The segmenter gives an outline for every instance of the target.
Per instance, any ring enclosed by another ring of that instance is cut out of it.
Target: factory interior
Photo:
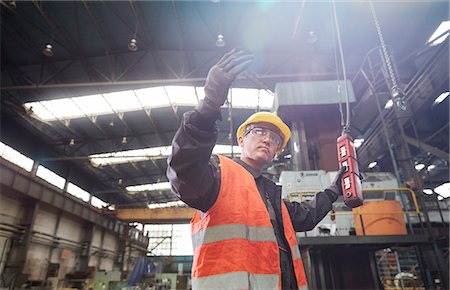
[[[203,89],[209,69],[226,53],[235,47],[245,48],[254,55],[254,62],[232,84],[226,103],[221,107],[222,119],[214,153],[232,157],[241,156],[235,131],[250,115],[259,111],[276,112],[293,131],[289,143],[264,171],[265,176],[282,186],[282,198],[296,202],[307,200],[328,186],[338,171],[337,140],[348,117],[360,172],[364,205],[350,209],[340,196],[328,214],[313,230],[295,233],[310,289],[449,289],[449,211],[450,201],[449,164],[449,2],[436,0],[394,1],[231,0],[173,1],[17,1],[1,0],[0,245],[0,289],[95,289],[133,290],[192,289],[191,270],[193,259],[190,220],[195,212],[172,192],[166,174],[172,141],[185,113],[193,109],[206,96]]]

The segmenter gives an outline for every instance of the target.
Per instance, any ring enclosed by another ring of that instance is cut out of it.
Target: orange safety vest
[[[258,190],[253,176],[242,166],[228,158],[219,155],[221,174],[221,188],[217,199],[213,206],[204,214],[197,210],[191,222],[191,226],[194,255],[192,270],[192,289],[281,289],[281,274],[278,244],[268,212]],[[285,235],[291,250],[295,274],[299,289],[307,289],[307,282],[294,229],[285,204],[282,201],[282,215]]]

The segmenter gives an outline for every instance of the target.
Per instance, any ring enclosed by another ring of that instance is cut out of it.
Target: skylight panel
[[[72,98],[73,102],[80,108],[83,113],[89,116],[105,114],[112,114],[113,112],[112,108],[111,107],[106,101],[102,95],[98,94],[98,95],[83,96],[81,97]]]
[[[166,86],[165,89],[169,97],[170,101],[172,104],[183,105],[190,105],[194,106],[198,104],[197,98],[195,92],[195,88],[191,86]]]
[[[147,184],[131,186],[126,187],[126,190],[130,192],[149,191],[165,190],[169,190],[171,188],[169,182],[162,182],[158,183]]]
[[[90,161],[93,166],[96,167],[114,164],[120,164],[132,162],[146,161],[151,159],[166,158],[171,154],[172,150],[171,146],[162,146],[160,147],[156,147],[124,151],[105,153],[90,155]],[[213,149],[213,153],[218,154],[227,155],[231,155],[231,149],[230,145],[223,145],[217,144]],[[240,146],[233,146],[233,154],[240,154],[241,150]]]
[[[41,101],[42,106],[46,108],[56,119],[68,119],[78,117],[80,117],[84,115],[80,108],[73,103],[72,99],[68,98],[63,98],[65,99],[59,99],[47,101]]]
[[[429,46],[435,46],[445,41],[449,35],[450,25],[450,21],[443,21],[429,39],[427,43],[431,45]]]
[[[7,145],[3,143],[1,143],[0,148],[0,156],[12,163],[13,163],[24,169],[29,172],[30,172],[33,166],[34,162],[32,159],[22,154],[16,150]]]
[[[260,108],[265,109],[270,109],[273,107],[274,99],[274,95],[269,92],[265,90],[259,90],[260,106]]]
[[[204,87],[195,87],[196,93],[199,101],[205,98],[205,96]]]
[[[253,89],[237,88],[232,88],[232,101],[233,107],[248,108],[255,108],[259,105],[260,109],[271,109],[273,105],[274,96],[264,90]]]
[[[173,105],[181,105],[196,106],[205,96],[203,87],[183,86],[161,86],[149,88],[108,93],[93,95],[36,102],[32,102],[24,104],[25,108],[42,120],[47,121],[64,120],[82,117],[96,116],[121,112],[138,111],[144,109],[163,107],[167,107]],[[272,109],[275,96],[264,90],[236,88],[229,91],[233,94],[233,107],[244,108],[251,108]]]
[[[186,205],[185,203],[180,200],[178,201],[174,201],[162,203],[152,203],[148,204],[148,208],[150,209],[159,208],[178,207],[181,207]]]
[[[233,107],[250,108],[254,108],[258,103],[258,94],[257,90],[240,88],[233,88],[231,93],[232,95],[232,103]]]
[[[90,197],[90,193],[81,188],[74,184],[69,182],[67,188],[67,192],[72,195],[86,202],[88,202]]]
[[[32,102],[28,103],[25,103],[24,105],[26,109],[30,111],[30,113],[34,113],[37,117],[43,120],[54,120],[56,119],[55,116],[42,105],[41,102]]]
[[[155,147],[151,148],[139,149],[124,151],[109,153],[104,153],[92,155],[91,154],[90,159],[91,163],[95,166],[101,166],[113,164],[118,164],[130,162],[134,162],[143,161],[158,157],[165,158],[170,155],[171,151],[171,146],[162,146],[160,147]]]
[[[149,158],[143,154],[129,155],[127,155],[121,152],[117,152],[115,153],[107,153],[92,155],[90,157],[91,164],[96,167],[107,165],[116,164],[121,164],[131,162],[135,162],[148,160]]]
[[[41,165],[39,165],[37,169],[36,176],[37,176],[45,180],[51,184],[61,189],[63,189],[65,184],[65,179],[52,171]]]
[[[114,93],[103,94],[103,96],[112,108],[114,111],[119,112],[130,111],[141,110],[142,108],[141,104],[137,98],[132,90],[127,90],[129,91],[112,92]]]
[[[164,87],[153,87],[151,88],[139,89],[134,91],[138,99],[142,105],[142,106],[146,108],[150,108],[165,107],[170,106],[170,103],[165,90]]]

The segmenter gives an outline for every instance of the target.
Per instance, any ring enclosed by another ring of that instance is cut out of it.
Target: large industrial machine
[[[363,178],[362,189],[364,196],[364,204],[360,207],[352,209],[345,204],[342,195],[333,205],[333,209],[313,230],[297,234],[301,236],[317,236],[330,235],[334,236],[382,234],[406,234],[407,225],[420,223],[420,210],[414,192],[406,188],[401,188],[393,175],[387,172],[375,172],[373,173],[361,173]],[[322,170],[314,171],[285,171],[281,173],[280,178],[283,198],[299,202],[312,199],[316,193],[327,188],[338,172],[326,172]],[[437,210],[428,213],[431,221],[441,221],[441,216]],[[444,215],[444,221],[448,222],[448,215]]]

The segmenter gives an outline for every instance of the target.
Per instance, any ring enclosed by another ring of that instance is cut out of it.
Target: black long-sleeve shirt
[[[187,112],[183,117],[181,125],[172,142],[172,154],[169,158],[167,174],[174,193],[183,201],[190,206],[205,212],[213,205],[219,193],[220,187],[220,169],[217,158],[211,155],[217,140],[218,132],[216,121],[220,119],[220,111],[215,110],[203,102],[195,110]],[[284,200],[294,227],[295,231],[307,231],[313,229],[325,216],[331,209],[339,194],[337,190],[332,187],[322,192],[318,192],[313,200],[301,202],[291,202]],[[242,161],[238,160],[254,177],[262,197],[268,194],[276,199],[275,192],[269,192],[263,189],[273,182],[256,172]],[[264,178],[264,182],[257,181]]]

